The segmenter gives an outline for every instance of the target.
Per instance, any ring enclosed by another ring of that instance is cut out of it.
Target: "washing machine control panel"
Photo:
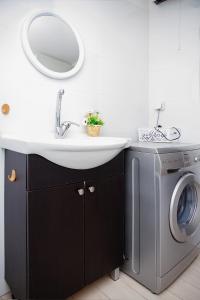
[[[181,152],[177,152],[179,153],[175,153],[161,154],[160,155],[161,168],[163,172],[167,171],[168,170],[174,170],[182,168],[185,166],[184,163],[183,153]]]
[[[198,163],[200,163],[200,152],[199,150],[195,150],[193,151],[187,151],[183,153],[184,160],[185,166],[185,167],[194,165]]]
[[[160,154],[160,161],[161,165],[162,173],[166,171],[171,171],[176,170],[187,167],[199,164],[200,166],[200,150],[192,150],[194,151],[190,151],[180,152],[174,153]]]

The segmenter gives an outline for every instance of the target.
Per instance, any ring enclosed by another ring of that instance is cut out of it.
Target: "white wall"
[[[80,121],[89,108],[96,108],[103,114],[106,124],[104,130],[104,134],[125,135],[135,137],[137,126],[147,122],[147,61],[148,57],[147,50],[148,41],[147,1],[109,0],[70,0],[64,1],[60,0],[32,1],[20,0],[16,1],[8,0],[2,0],[0,4],[0,41],[1,47],[0,51],[2,59],[0,63],[1,101],[8,101],[11,106],[11,115],[0,119],[0,129],[8,131],[24,131],[24,128],[37,132],[53,130],[55,109],[56,95],[59,88],[66,88],[66,94],[63,105],[63,118]],[[58,81],[46,78],[35,70],[26,59],[22,50],[20,40],[20,31],[23,18],[31,11],[39,8],[46,8],[57,12],[74,25],[82,37],[86,51],[86,60],[83,68],[80,73],[73,78],[62,81]]]
[[[163,125],[170,126],[174,125],[182,129],[183,135],[183,140],[186,141],[200,142],[200,76],[200,0],[169,0],[157,6],[150,1],[150,32],[149,36],[150,46],[150,53],[149,60],[150,62],[149,77],[150,124],[155,125],[155,115],[154,108],[159,102],[166,101],[166,111],[162,113],[161,118]]]
[[[63,88],[67,91],[63,104],[63,119],[69,119],[80,122],[87,109],[95,108],[101,112],[106,123],[102,134],[109,135],[130,136],[136,139],[136,127],[141,126],[146,126],[148,122],[148,109],[147,105],[148,87],[148,0],[45,0],[41,1],[37,0],[0,0],[0,105],[7,101],[11,107],[11,113],[8,117],[0,116],[0,132],[14,132],[18,133],[25,132],[43,134],[53,130],[54,126],[56,95],[59,88]],[[20,40],[20,32],[23,18],[32,11],[41,8],[56,12],[75,26],[82,38],[86,52],[86,58],[84,66],[78,75],[68,80],[58,81],[46,78],[34,69],[26,59],[22,50]],[[3,174],[0,174],[0,243],[0,295],[7,290],[3,280],[4,275],[3,238]],[[3,159],[1,155],[0,162],[3,167]],[[72,128],[73,131],[78,129]]]

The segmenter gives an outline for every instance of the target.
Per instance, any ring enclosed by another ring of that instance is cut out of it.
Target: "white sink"
[[[36,154],[40,155],[49,160],[57,164],[68,168],[77,169],[87,169],[96,167],[101,165],[109,161],[119,154],[123,149],[129,146],[131,139],[126,138],[108,137],[89,137],[84,135],[72,137],[70,137],[63,139],[57,139],[52,135],[45,135],[45,137],[32,137],[18,136],[10,134],[2,134],[0,137],[0,147],[25,154]]]

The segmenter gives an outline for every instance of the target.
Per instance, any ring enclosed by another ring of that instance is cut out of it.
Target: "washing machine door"
[[[171,199],[170,208],[170,216],[169,214],[171,232],[175,240],[182,243],[187,241],[196,231],[200,224],[200,186],[198,182],[197,182],[193,173],[188,173],[179,179],[176,185]]]

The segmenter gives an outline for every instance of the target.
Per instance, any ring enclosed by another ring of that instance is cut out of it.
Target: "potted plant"
[[[101,118],[100,119],[99,112],[94,112],[96,113],[88,113],[87,117],[86,115],[86,120],[87,134],[90,136],[95,137],[99,136],[101,127],[105,124]]]

